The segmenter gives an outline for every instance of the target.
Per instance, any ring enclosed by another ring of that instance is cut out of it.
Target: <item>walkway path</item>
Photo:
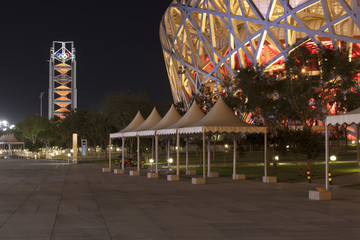
[[[157,239],[287,239],[360,239],[360,191],[348,189],[333,188],[333,201],[308,201],[308,191],[317,185],[302,184],[264,184],[258,181],[249,181],[235,182],[228,178],[212,179],[205,185],[192,185],[189,178],[184,178],[179,182],[167,182],[164,178],[156,179],[148,179],[144,176],[136,177],[101,172],[101,166],[88,164],[72,165],[57,164],[41,160],[1,159],[0,164],[0,239],[32,239],[36,240],[47,239],[97,239]]]

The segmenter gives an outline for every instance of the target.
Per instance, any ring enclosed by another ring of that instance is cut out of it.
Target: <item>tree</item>
[[[30,115],[29,117],[22,121],[18,123],[17,124],[21,138],[25,140],[26,145],[30,150],[37,151],[42,145],[40,139],[41,134],[49,130],[50,125],[49,120],[46,119],[37,115]]]
[[[152,107],[149,103],[147,93],[139,93],[135,94],[128,91],[126,92],[109,93],[105,98],[101,106],[101,110],[107,120],[112,127],[111,129],[113,132],[118,131],[123,128],[127,126],[139,111],[145,116],[151,113]]]
[[[306,155],[308,169],[316,157],[320,148],[318,136],[310,130],[317,120],[324,120],[325,116],[332,112],[339,113],[351,110],[359,104],[358,84],[354,78],[359,71],[359,63],[356,58],[349,62],[348,53],[342,49],[338,50],[324,49],[319,53],[305,47],[299,47],[289,55],[284,65],[284,71],[272,72],[264,72],[259,67],[242,69],[238,75],[239,83],[239,98],[241,102],[239,108],[244,115],[249,114],[256,125],[263,122],[270,128],[270,139],[273,143],[276,151],[282,151],[288,143],[292,146],[290,150],[297,154],[301,153]],[[284,133],[286,137],[286,145],[284,145]]]

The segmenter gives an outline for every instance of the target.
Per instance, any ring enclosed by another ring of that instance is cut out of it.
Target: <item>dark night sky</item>
[[[38,114],[40,106],[39,92],[46,92],[43,101],[43,114],[47,117],[48,101],[48,63],[50,48],[53,41],[74,41],[76,50],[77,72],[78,108],[89,109],[100,105],[106,93],[126,90],[137,91],[145,90],[149,93],[150,101],[160,101],[172,99],[158,34],[160,21],[171,0],[129,0],[125,1],[97,1],[93,3],[89,1],[46,1],[42,2],[30,1],[25,4],[16,1],[11,5],[2,5],[0,19],[1,67],[0,120],[5,119],[13,123],[23,120],[30,114]]]

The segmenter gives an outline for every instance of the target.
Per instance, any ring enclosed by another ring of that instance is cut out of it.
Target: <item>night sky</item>
[[[39,114],[40,104],[40,93],[45,92],[43,100],[43,115],[47,118],[48,102],[48,79],[49,73],[48,62],[52,41],[74,41],[76,50],[77,72],[78,108],[87,109],[100,106],[102,100],[108,92],[127,91],[147,91],[151,101],[172,101],[171,94],[159,38],[159,26],[162,16],[172,0],[128,0],[126,1],[98,1],[94,3],[90,1],[29,1],[25,4],[16,1],[11,5],[2,5],[0,18],[1,66],[0,120],[6,120],[15,123],[24,119],[31,114]]]

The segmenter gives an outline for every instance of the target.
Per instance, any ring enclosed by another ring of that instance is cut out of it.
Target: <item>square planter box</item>
[[[179,181],[179,176],[177,175],[167,175],[167,181]]]
[[[205,184],[206,183],[206,179],[204,178],[192,178],[192,184]]]
[[[111,168],[102,168],[102,172],[111,172]]]
[[[275,176],[269,176],[265,178],[265,176],[263,176],[263,182],[266,183],[276,183],[277,181],[277,177]]]
[[[140,176],[140,172],[138,171],[130,170],[129,173],[130,176]]]
[[[150,172],[152,173],[147,173],[147,178],[157,179],[158,177],[158,173],[154,173]]]
[[[233,173],[233,180],[245,180],[245,174],[236,174],[234,175]]]
[[[331,193],[330,191],[326,191],[325,188],[319,188],[316,190],[310,190],[309,193],[309,199],[312,200],[331,200]]]
[[[193,175],[196,175],[196,170],[186,170],[186,175],[191,175],[189,176]]]
[[[124,170],[120,169],[114,169],[114,174],[124,174],[125,172],[125,168]]]
[[[218,178],[219,177],[219,173],[217,172],[210,172],[209,177],[212,178]]]

